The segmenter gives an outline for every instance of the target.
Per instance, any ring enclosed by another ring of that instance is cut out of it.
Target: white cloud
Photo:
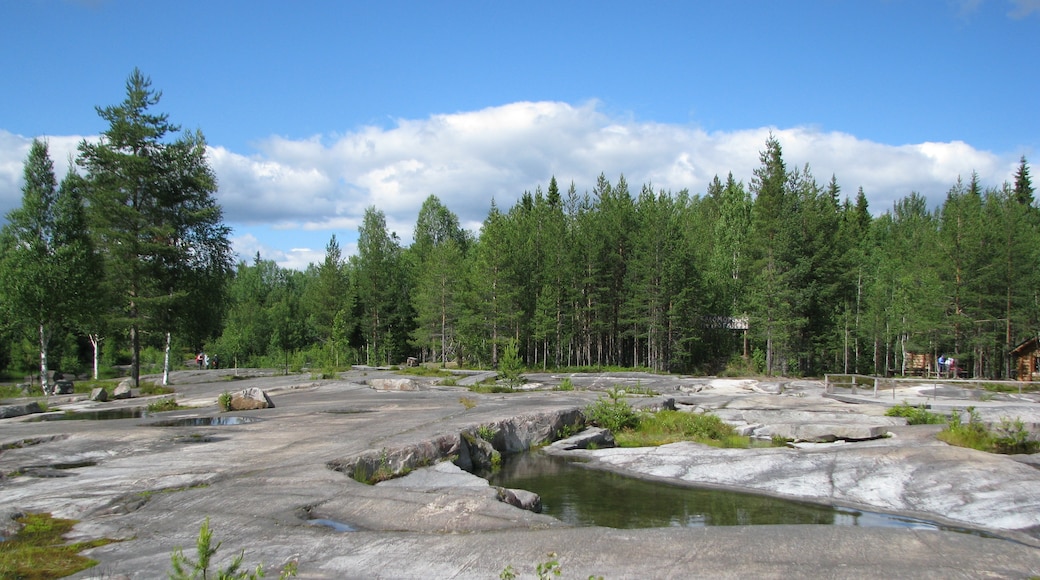
[[[386,214],[388,226],[407,243],[420,205],[430,195],[436,195],[469,228],[477,228],[486,216],[493,197],[501,209],[509,208],[523,192],[545,187],[553,174],[564,191],[573,180],[581,194],[591,189],[601,171],[613,183],[624,173],[634,196],[645,182],[657,189],[703,193],[714,174],[724,179],[728,172],[748,184],[770,132],[780,140],[788,167],[799,168],[808,162],[821,185],[834,174],[848,197],[862,185],[875,214],[889,209],[895,201],[916,190],[937,205],[958,177],[977,171],[984,185],[998,185],[1011,177],[1021,152],[990,153],[959,141],[945,143],[883,144],[813,127],[767,127],[708,133],[696,127],[645,122],[607,116],[594,101],[578,105],[556,102],[521,102],[474,111],[399,120],[390,128],[366,127],[333,138],[318,136],[297,141],[275,136],[257,143],[251,156],[214,145],[209,158],[219,180],[218,198],[231,224],[278,231],[280,249],[253,237],[235,238],[237,253],[250,258],[259,249],[264,257],[295,267],[322,260],[324,248],[292,250],[291,234],[338,233],[342,241],[352,238],[366,208],[373,205]],[[19,202],[21,169],[30,139],[0,130],[0,209],[8,210]],[[81,137],[51,137],[50,141],[56,165],[74,150]]]

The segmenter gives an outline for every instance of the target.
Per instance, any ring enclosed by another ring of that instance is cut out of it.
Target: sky
[[[218,178],[217,196],[240,258],[262,257],[299,270],[321,261],[332,235],[348,255],[356,250],[357,228],[367,207],[384,212],[388,227],[409,244],[420,204],[433,194],[476,233],[493,203],[503,210],[555,177],[564,191],[572,182],[579,193],[591,191],[600,173],[614,184],[622,174],[635,194],[647,183],[657,190],[703,194],[714,175],[750,182],[769,134],[778,137],[789,169],[808,166],[821,184],[834,177],[849,198],[862,186],[875,215],[915,190],[937,206],[957,180],[977,173],[983,185],[996,187],[1011,179],[1023,155],[1033,168],[1040,146],[1040,0],[772,0],[698,1],[526,0],[522,2],[452,1],[0,0],[0,216],[20,205],[23,164],[33,138],[46,138],[60,180],[82,139],[95,139],[107,127],[94,108],[122,102],[127,78],[137,66],[163,95],[154,109],[185,129],[201,129],[209,144],[209,161]]]

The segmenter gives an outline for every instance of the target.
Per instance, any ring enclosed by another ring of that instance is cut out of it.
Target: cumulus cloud
[[[936,206],[956,180],[977,171],[984,185],[998,185],[1012,176],[1020,152],[995,153],[979,150],[964,142],[900,144],[880,144],[845,133],[809,127],[766,127],[710,132],[691,126],[644,122],[606,115],[595,101],[575,105],[559,102],[520,102],[474,111],[435,115],[425,119],[399,119],[389,127],[364,127],[345,134],[296,140],[274,137],[257,142],[253,153],[235,152],[218,145],[210,147],[210,161],[219,181],[218,199],[224,208],[225,219],[238,229],[278,230],[280,240],[291,240],[292,233],[340,233],[341,241],[356,232],[366,207],[374,206],[386,214],[388,227],[408,243],[420,205],[430,195],[436,195],[469,229],[478,229],[494,198],[500,208],[508,209],[523,192],[543,188],[554,175],[564,191],[573,180],[580,194],[590,190],[601,172],[614,184],[623,173],[634,195],[647,182],[656,190],[704,192],[713,176],[729,173],[748,184],[770,133],[779,139],[789,168],[800,168],[808,162],[821,185],[834,175],[849,197],[862,185],[875,214],[890,209],[895,201],[916,190]],[[31,139],[0,130],[0,207],[6,211],[19,203],[22,165]],[[237,252],[248,259],[259,249],[264,257],[295,266],[321,261],[325,248],[292,249],[288,241],[278,248],[252,234],[234,239]],[[62,164],[81,137],[50,137],[52,157]]]
[[[649,182],[657,189],[703,193],[714,175],[733,174],[748,183],[770,132],[780,140],[788,166],[799,169],[808,162],[820,183],[834,175],[849,196],[862,185],[876,213],[891,207],[893,202],[915,190],[937,204],[957,178],[977,171],[985,184],[996,185],[1009,178],[1017,159],[978,150],[963,142],[888,145],[809,127],[780,128],[772,127],[708,133],[698,128],[612,118],[601,112],[594,101],[576,106],[558,102],[520,102],[476,111],[437,115],[422,120],[400,119],[390,128],[365,127],[327,142],[319,137],[296,141],[274,137],[258,144],[256,155],[246,156],[216,147],[211,158],[221,183],[221,199],[230,220],[245,223],[267,223],[283,229],[324,230],[355,230],[366,207],[375,206],[387,215],[388,226],[407,239],[422,201],[432,193],[473,228],[484,219],[492,199],[507,209],[523,192],[545,186],[553,174],[564,189],[573,181],[581,194],[590,189],[601,172],[614,183],[622,173],[634,190]]]

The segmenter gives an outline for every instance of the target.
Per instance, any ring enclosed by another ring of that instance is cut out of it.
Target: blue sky
[[[33,136],[47,137],[60,172],[79,139],[94,137],[106,127],[93,109],[122,101],[126,76],[136,65],[164,92],[158,109],[186,128],[203,129],[221,188],[217,195],[242,256],[262,255],[294,268],[319,260],[332,233],[350,253],[364,208],[375,205],[407,244],[421,201],[435,194],[470,228],[477,229],[493,199],[508,208],[522,192],[546,185],[550,175],[584,193],[602,171],[613,182],[623,173],[634,191],[649,181],[656,189],[702,191],[715,173],[749,181],[768,133],[778,136],[790,167],[808,163],[821,183],[834,175],[849,196],[862,185],[876,213],[914,190],[938,204],[957,177],[977,171],[986,186],[1007,181],[1022,154],[1032,163],[1040,146],[1040,57],[1040,0],[934,0],[635,2],[588,1],[458,2],[0,0],[0,67],[7,75],[0,91],[0,212],[19,204],[21,167]]]

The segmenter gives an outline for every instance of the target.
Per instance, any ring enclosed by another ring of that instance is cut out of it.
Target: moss
[[[0,578],[13,578],[29,580],[39,580],[64,577],[97,565],[96,561],[81,555],[82,551],[111,543],[115,540],[105,538],[69,544],[62,537],[69,532],[77,522],[74,520],[55,518],[46,513],[30,513],[15,519],[22,527],[15,536],[0,544]]]

